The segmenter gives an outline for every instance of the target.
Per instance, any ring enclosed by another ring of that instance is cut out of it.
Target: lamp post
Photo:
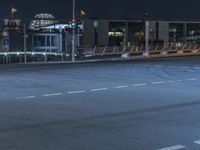
[[[148,15],[146,12],[144,15],[144,24],[145,38],[145,51],[144,55],[147,56],[149,56],[149,25],[150,27],[149,23],[148,18],[147,19]]]
[[[75,60],[75,31],[76,27],[72,27],[72,62],[76,61]],[[75,16],[75,0],[73,0],[73,10],[72,14],[74,15],[72,17],[74,20]]]
[[[26,40],[27,36],[26,31],[26,25],[24,23],[23,33],[24,31],[24,63],[27,63],[27,49]]]

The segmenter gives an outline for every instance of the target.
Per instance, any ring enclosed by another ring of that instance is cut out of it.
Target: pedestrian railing
[[[96,47],[96,46],[92,48],[91,47],[85,48],[79,48],[78,47],[76,56],[79,58],[90,57],[100,56],[102,58],[106,56],[116,57],[129,56],[161,56],[182,55],[196,55],[200,54],[200,44],[196,44],[190,43],[176,45],[172,43],[169,43],[165,44],[150,44],[148,48],[148,51],[145,50],[145,46],[143,45],[132,45],[127,47],[125,46],[110,46]],[[56,61],[60,61],[69,60],[71,59],[66,59],[72,56],[69,54],[60,53],[54,52],[34,52],[28,51],[26,52],[20,51],[16,52],[0,52],[0,63],[20,63],[27,62]]]
[[[176,54],[195,53],[200,52],[200,45],[198,44],[193,44],[189,43],[180,45],[177,45],[170,43],[166,44],[155,44],[149,45],[148,51],[149,55],[159,55]],[[121,55],[125,53],[127,53],[131,55],[137,54],[141,54],[145,52],[146,52],[145,47],[144,45],[134,45],[132,46],[127,47],[123,46],[119,46],[107,47],[108,46],[100,47],[94,47],[92,51],[91,52],[90,56],[98,56],[115,55]],[[82,51],[83,55],[84,54],[84,50],[88,48],[83,48]]]

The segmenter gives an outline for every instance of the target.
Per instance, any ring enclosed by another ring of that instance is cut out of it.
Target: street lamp
[[[72,27],[72,62],[76,61],[75,60],[75,32],[76,26],[74,27]],[[72,12],[73,16],[72,14],[72,19],[75,19],[75,0],[73,0],[73,7],[72,11],[74,12]]]

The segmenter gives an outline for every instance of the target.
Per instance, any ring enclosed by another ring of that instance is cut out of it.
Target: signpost
[[[5,51],[9,51],[9,47],[10,43],[9,36],[8,32],[5,30],[3,32],[3,43],[4,49]]]
[[[3,34],[3,46],[5,53],[6,64],[7,62],[8,64],[8,57],[7,52],[9,51],[9,47],[10,43],[9,35],[6,29],[4,29]]]

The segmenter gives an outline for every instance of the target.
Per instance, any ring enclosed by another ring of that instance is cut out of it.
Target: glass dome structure
[[[56,19],[55,18],[52,14],[45,13],[41,13],[36,15],[35,16],[33,20],[32,20],[29,26],[30,29],[35,30],[39,29],[46,26],[52,25],[56,23]]]

